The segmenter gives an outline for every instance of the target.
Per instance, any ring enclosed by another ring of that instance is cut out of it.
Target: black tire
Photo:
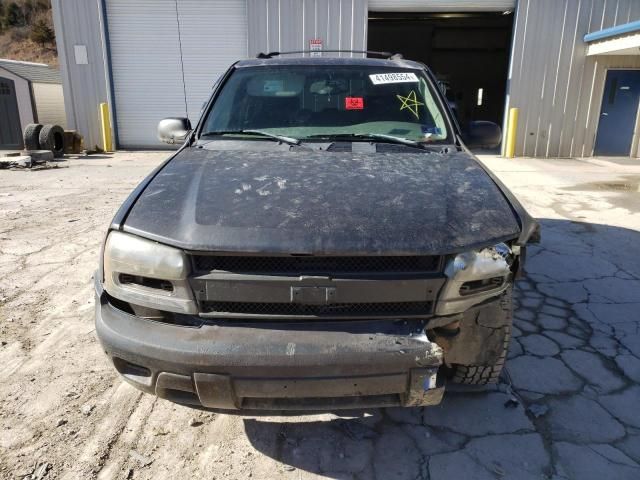
[[[42,124],[28,124],[25,129],[23,135],[25,147],[25,150],[40,150],[39,136],[43,126]]]
[[[455,383],[471,385],[484,385],[497,383],[507,357],[508,350],[511,337],[513,310],[511,288],[508,289],[501,298],[500,304],[501,308],[504,313],[506,322],[503,328],[504,334],[503,347],[500,355],[497,361],[491,365],[454,365],[452,373],[451,381]]]
[[[44,125],[39,135],[39,141],[41,149],[51,150],[54,154],[54,158],[61,158],[64,154],[64,132],[63,128],[57,125]]]

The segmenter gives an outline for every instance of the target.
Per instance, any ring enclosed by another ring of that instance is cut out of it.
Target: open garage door
[[[207,100],[214,82],[231,64],[247,55],[247,21],[246,0],[106,0],[106,15],[110,40],[110,54],[119,147],[130,148],[161,147],[155,133],[159,119],[174,116],[188,116],[193,123],[198,119],[203,102]]]
[[[476,12],[410,12],[404,13],[371,11],[374,5],[385,3],[371,0],[368,29],[368,49],[399,52],[409,59],[420,61],[428,65],[436,75],[462,127],[471,120],[487,120],[502,125],[507,84],[513,22],[514,15],[511,10]],[[455,2],[456,5],[465,4],[484,5],[486,9],[502,8],[514,2],[476,1],[472,2]],[[444,8],[454,2],[422,2],[422,6],[437,3]],[[404,1],[399,3],[409,4],[417,2]]]
[[[516,0],[369,0],[369,11],[381,11],[428,12],[485,12],[513,10],[515,8]]]

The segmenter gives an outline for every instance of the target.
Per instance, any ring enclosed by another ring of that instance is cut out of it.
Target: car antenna
[[[288,51],[280,52],[276,51],[265,53],[261,52],[255,57],[261,59],[269,59],[278,56],[291,54],[330,53],[355,53],[381,57],[392,60],[399,60],[404,58],[401,53],[395,53],[379,51],[361,50],[342,50],[326,49],[324,50],[308,50]]]

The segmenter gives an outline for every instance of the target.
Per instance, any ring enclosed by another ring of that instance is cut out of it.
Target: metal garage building
[[[323,49],[378,49],[400,51],[408,57],[427,62],[439,77],[462,120],[487,119],[502,122],[509,107],[521,108],[516,151],[517,155],[561,157],[601,155],[638,156],[639,151],[640,45],[640,0],[64,0],[53,0],[54,20],[64,84],[68,124],[85,135],[85,146],[100,145],[99,102],[109,103],[116,144],[121,148],[160,148],[155,136],[156,123],[165,116],[188,116],[194,122],[216,79],[233,61],[262,51],[308,50],[311,42]],[[628,128],[612,128],[622,123]]]

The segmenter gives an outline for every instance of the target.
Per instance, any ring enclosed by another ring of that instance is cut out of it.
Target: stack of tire
[[[63,157],[65,149],[64,130],[61,126],[49,124],[45,125],[39,124],[30,124],[25,128],[24,135],[24,142],[26,151],[39,150],[47,150],[53,152],[54,159]]]

